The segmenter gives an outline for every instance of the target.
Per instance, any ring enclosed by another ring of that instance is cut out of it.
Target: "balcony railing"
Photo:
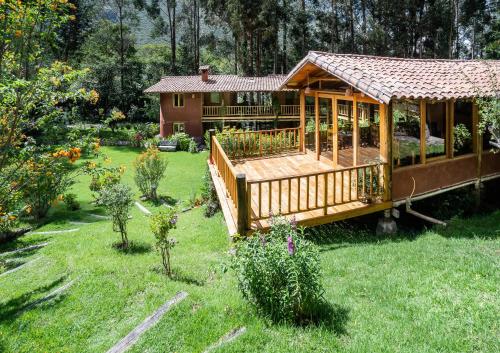
[[[203,117],[232,117],[261,116],[275,116],[276,114],[274,106],[264,105],[257,105],[255,106],[203,106]],[[279,108],[279,116],[300,116],[300,105],[281,105]],[[306,114],[314,114],[314,106],[307,105],[306,110]]]

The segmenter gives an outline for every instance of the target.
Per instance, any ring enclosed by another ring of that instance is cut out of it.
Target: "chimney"
[[[209,65],[203,65],[199,67],[199,72],[201,75],[201,79],[203,82],[207,82],[208,80],[209,71],[210,67]]]

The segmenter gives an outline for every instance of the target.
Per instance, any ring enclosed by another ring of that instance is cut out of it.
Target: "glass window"
[[[425,142],[426,146],[426,158],[431,158],[446,155],[447,135],[447,121],[446,117],[447,111],[445,102],[439,102],[437,103],[427,103],[426,108]]]
[[[472,102],[460,101],[456,101],[454,107],[454,129],[453,133],[454,137],[453,141],[454,149],[454,155],[458,156],[474,152],[473,151],[472,134],[473,130],[472,113]]]
[[[173,132],[174,134],[179,133],[184,133],[185,131],[185,123],[181,122],[174,122],[173,125]]]
[[[183,107],[184,105],[184,94],[173,94],[173,106],[176,107]]]
[[[420,138],[420,106],[418,101],[404,100],[406,101],[395,101],[393,105],[393,117],[394,127],[393,150],[394,167],[413,165],[421,163],[420,152],[421,143]]]
[[[365,164],[372,163],[380,158],[380,153],[379,149],[380,145],[379,130],[379,106],[374,104],[366,103],[357,103],[357,109],[358,121],[360,134],[359,157],[358,164]]]
[[[221,94],[217,92],[211,92],[210,95],[210,102],[214,104],[220,104],[221,102]]]
[[[338,164],[344,167],[354,166],[353,147],[353,102],[338,99],[337,102],[338,128],[337,138],[338,148]]]

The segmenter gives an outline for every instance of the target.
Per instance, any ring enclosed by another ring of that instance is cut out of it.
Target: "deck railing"
[[[276,112],[274,107],[270,105],[257,105],[253,106],[203,106],[203,117],[235,117],[242,116],[240,117],[249,116],[275,116]],[[300,105],[280,105],[278,116],[287,117],[294,116],[298,117],[300,114]],[[308,105],[306,108],[306,114],[314,114],[314,106]]]
[[[298,151],[300,144],[300,128],[284,128],[284,129],[249,131],[230,132],[219,134],[220,144],[227,153],[227,155],[233,159],[253,157],[259,157],[293,151]]]
[[[211,155],[212,163],[214,164],[218,174],[223,181],[225,185],[228,196],[230,197],[236,209],[238,204],[237,197],[237,184],[236,177],[237,173],[234,167],[221,146],[219,142],[215,136],[213,136],[211,142]]]
[[[249,225],[254,221],[270,218],[274,214],[288,215],[296,213],[307,212],[322,209],[324,215],[328,215],[328,207],[336,206],[355,201],[363,201],[368,202],[382,196],[383,190],[383,165],[370,164],[343,169],[260,180],[247,180],[248,219]]]

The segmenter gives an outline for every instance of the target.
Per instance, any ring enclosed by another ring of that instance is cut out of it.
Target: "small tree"
[[[102,190],[100,196],[100,204],[104,206],[108,214],[112,217],[113,227],[113,231],[120,233],[122,242],[120,244],[122,248],[127,248],[129,244],[127,234],[127,224],[129,217],[129,212],[133,202],[133,196],[130,187],[122,184],[113,184]]]
[[[168,237],[170,230],[176,228],[177,220],[177,216],[176,209],[171,208],[161,210],[158,214],[151,216],[150,222],[150,227],[156,239],[156,246],[162,257],[162,263],[166,274],[170,277],[172,276],[172,272],[170,262],[170,250],[176,245],[176,239]]]
[[[157,200],[157,190],[160,180],[164,177],[167,165],[167,162],[160,157],[158,149],[154,146],[149,148],[137,158],[134,164],[136,173],[134,179],[142,194],[149,199]]]

